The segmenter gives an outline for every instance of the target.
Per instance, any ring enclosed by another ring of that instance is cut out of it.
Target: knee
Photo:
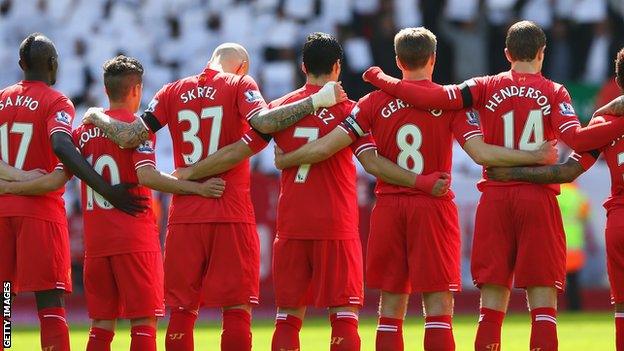
[[[423,305],[426,316],[431,316],[452,315],[453,311],[453,296],[451,292],[436,292],[432,293],[427,293],[423,294]]]
[[[408,303],[409,295],[407,294],[397,294],[386,292],[382,292],[380,300],[379,311],[379,315],[382,317],[386,317],[398,319],[404,319]]]
[[[39,291],[35,292],[35,296],[38,310],[45,308],[56,307],[64,307],[64,298],[63,294],[64,294],[63,290],[53,289],[55,290],[51,290]]]

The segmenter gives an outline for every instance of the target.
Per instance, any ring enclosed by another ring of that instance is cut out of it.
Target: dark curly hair
[[[304,45],[302,53],[303,59],[303,63],[308,73],[317,76],[331,73],[334,65],[338,60],[342,60],[343,56],[343,50],[336,38],[326,33],[316,32],[309,35]]]
[[[144,71],[142,64],[136,59],[122,55],[116,57],[105,62],[103,66],[103,70],[104,84],[108,95],[111,100],[116,101],[124,99],[128,94],[130,90],[134,85],[142,83],[142,78]]]
[[[615,67],[616,81],[620,89],[624,90],[624,48],[617,53],[615,63]]]

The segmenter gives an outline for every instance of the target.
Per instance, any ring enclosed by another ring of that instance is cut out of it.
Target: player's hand
[[[4,180],[0,180],[0,194],[9,194],[8,187],[10,183],[10,182]]]
[[[284,154],[283,150],[276,145],[274,147],[274,163],[276,168],[283,171],[284,167],[283,162],[282,162],[284,158]]]
[[[512,180],[512,168],[506,167],[489,167],[491,168],[486,168],[485,173],[487,178],[491,180],[499,181],[503,182],[507,182]]]
[[[192,172],[191,167],[183,167],[175,170],[172,174],[172,176],[173,176],[180,180],[188,180],[192,177]]]
[[[107,193],[101,195],[116,208],[130,215],[136,216],[138,214],[145,212],[150,204],[146,202],[150,199],[143,196],[138,196],[131,193],[130,190],[136,187],[136,184],[121,183],[119,184],[113,185]]]
[[[198,191],[198,194],[205,197],[214,198],[219,198],[222,196],[225,189],[226,182],[220,178],[211,178],[200,184]]]
[[[46,170],[40,169],[34,169],[32,170],[26,171],[20,170],[16,175],[15,180],[18,181],[28,181],[36,179],[47,174]]]
[[[90,107],[85,113],[82,120],[82,124],[93,124],[94,121],[99,113],[103,113],[103,109],[99,107]]]
[[[414,187],[420,190],[438,197],[443,196],[447,194],[450,188],[451,178],[450,174],[442,172],[434,172],[429,174],[423,175],[418,175]]]
[[[621,95],[600,108],[594,112],[593,117],[605,115],[624,116],[624,95]]]
[[[435,181],[431,194],[437,197],[440,197],[445,195],[449,192],[451,183],[451,177],[449,174],[445,173],[440,173],[439,178]]]
[[[537,158],[537,163],[543,165],[549,165],[557,163],[558,159],[558,149],[556,148],[557,140],[549,140],[551,141],[546,141],[541,145],[539,149],[535,151]]]
[[[362,74],[362,78],[364,82],[366,82],[371,83],[375,77],[377,77],[380,73],[384,73],[382,69],[377,66],[373,66],[369,68]]]
[[[328,82],[316,93],[311,96],[312,100],[313,107],[315,111],[319,108],[324,107],[330,107],[335,105],[343,101],[347,100],[347,96],[340,82],[335,82],[331,81],[333,82]]]

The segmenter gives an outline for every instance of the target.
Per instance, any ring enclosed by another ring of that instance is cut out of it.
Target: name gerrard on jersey
[[[34,112],[39,106],[39,101],[36,100],[29,96],[21,95],[17,95],[14,100],[9,96],[4,100],[0,100],[0,111],[7,107],[14,106],[21,107],[25,107]]]

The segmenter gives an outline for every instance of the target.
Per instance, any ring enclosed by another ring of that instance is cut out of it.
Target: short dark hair
[[[336,38],[326,33],[316,32],[309,35],[304,45],[302,54],[303,58],[303,63],[308,73],[317,76],[331,73],[333,66],[338,60],[342,60],[343,56],[343,50]]]
[[[51,58],[56,56],[56,51],[54,45],[51,40],[41,33],[37,32],[29,35],[23,40],[19,48],[19,59],[24,62],[29,70],[37,70],[46,69],[50,59]]]
[[[531,61],[535,59],[539,50],[546,45],[546,37],[542,28],[532,21],[521,21],[514,24],[508,29],[506,39],[506,47],[512,59],[516,61]]]
[[[624,90],[624,48],[623,48],[617,53],[615,63],[615,69],[616,81],[620,89]]]
[[[141,64],[137,59],[121,55],[116,57],[105,62],[103,66],[104,74],[104,83],[108,95],[111,100],[116,101],[124,99],[128,94],[133,85],[142,83],[142,76],[144,72],[143,66]]]
[[[415,28],[407,28],[403,29],[396,34],[394,38],[394,45],[395,53],[402,65],[411,70],[424,67],[429,60],[431,55],[435,54],[437,46],[437,40],[435,35],[430,31],[423,27],[419,27]]]

